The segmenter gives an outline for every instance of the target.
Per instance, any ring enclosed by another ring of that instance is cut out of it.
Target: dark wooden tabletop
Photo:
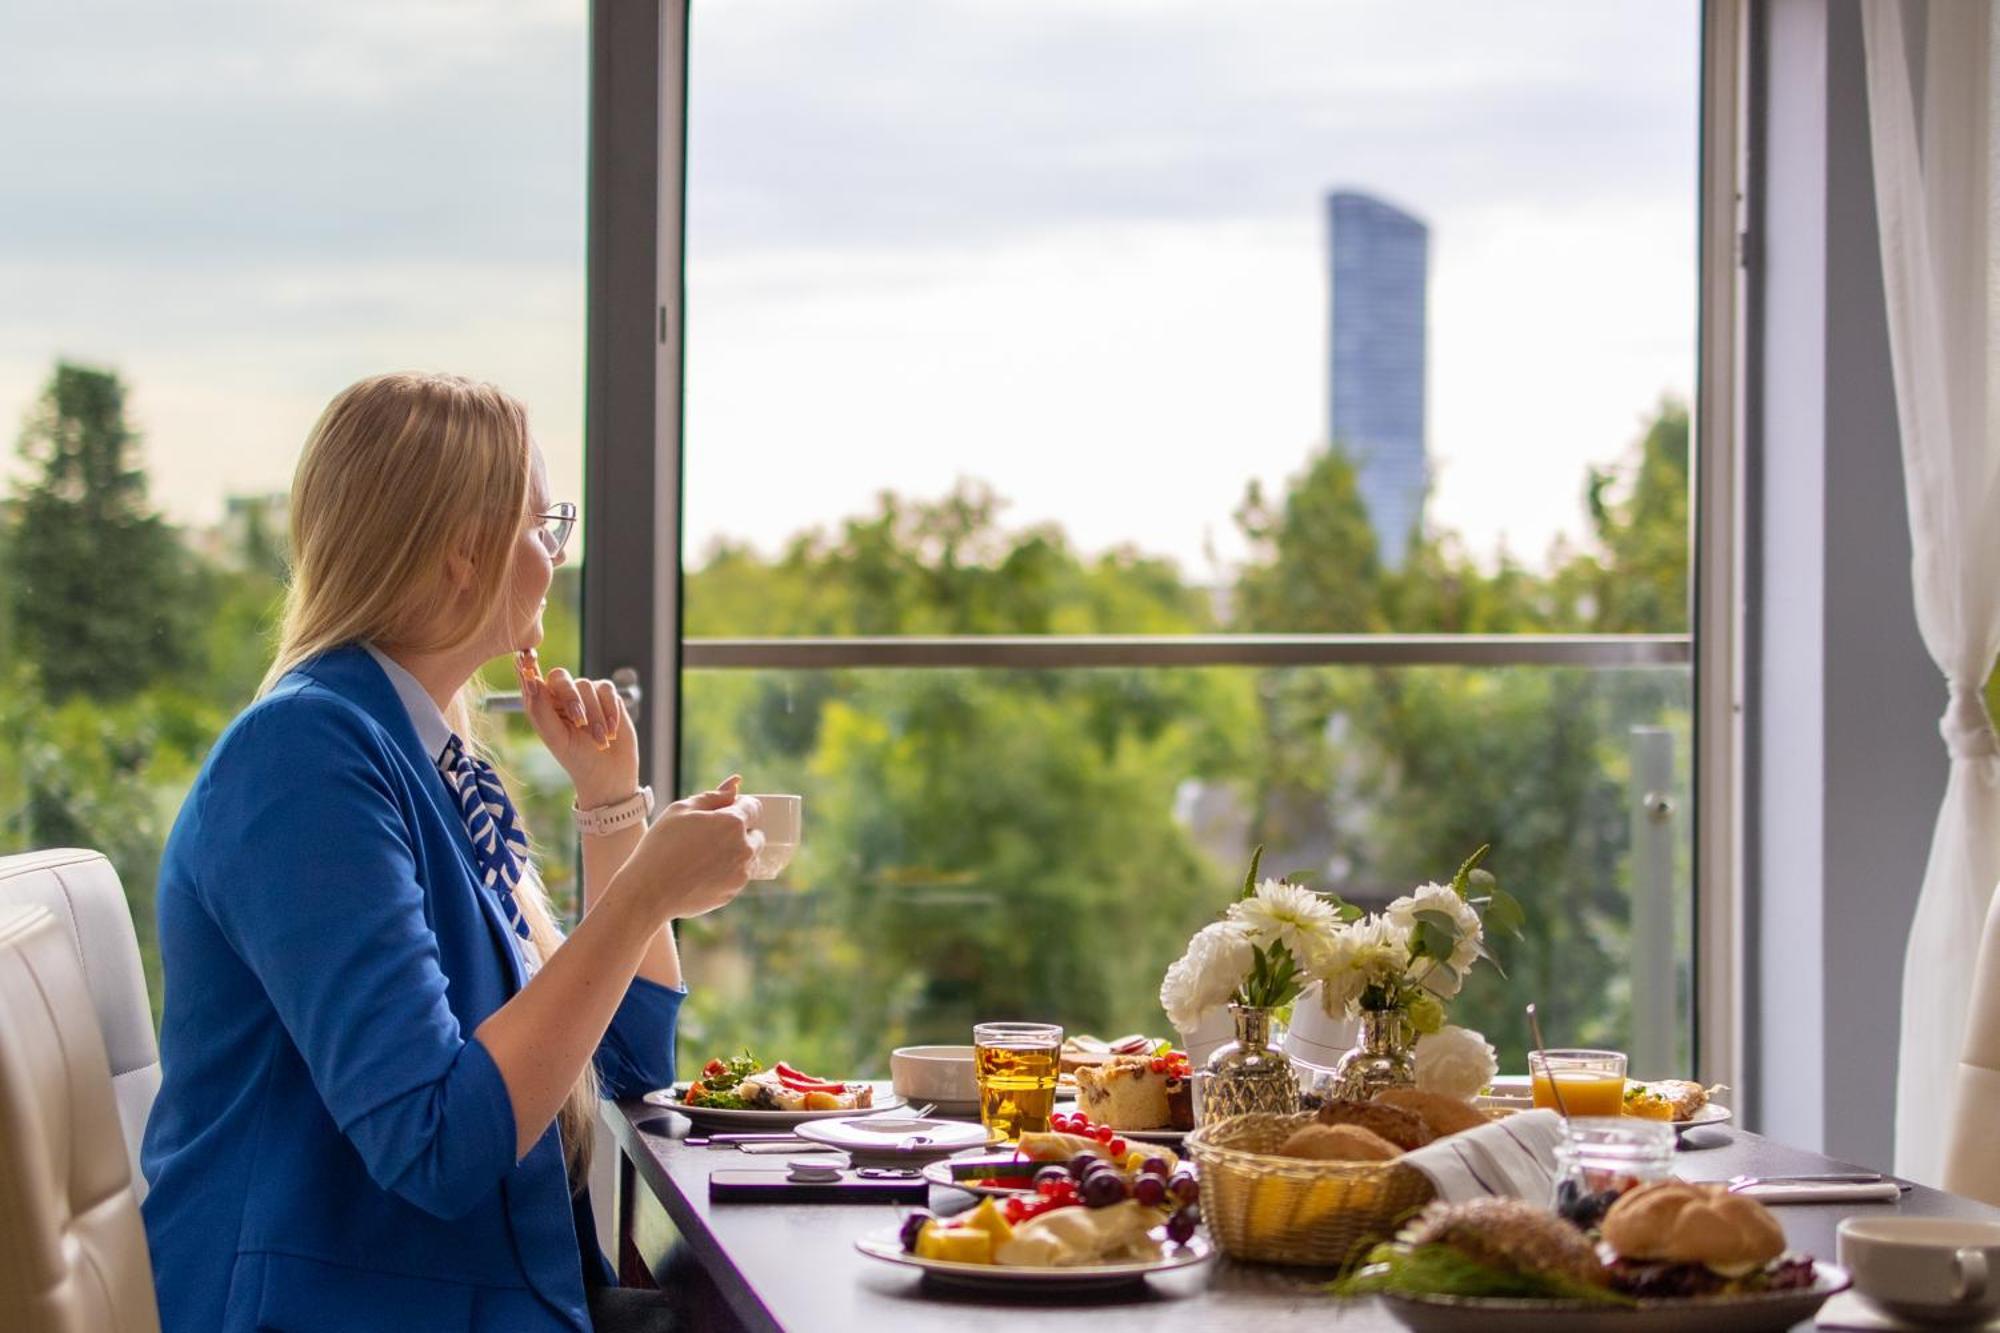
[[[1337,1328],[1365,1333],[1402,1327],[1373,1302],[1339,1302],[1324,1293],[1325,1275],[1240,1263],[1225,1258],[1187,1272],[1149,1277],[1143,1285],[1106,1295],[973,1295],[934,1285],[917,1272],[868,1258],[854,1249],[855,1237],[895,1227],[911,1205],[883,1203],[710,1203],[707,1178],[716,1168],[782,1169],[785,1157],[750,1157],[732,1149],[691,1147],[679,1142],[691,1129],[685,1118],[639,1101],[617,1103],[612,1127],[641,1184],[656,1197],[739,1319],[754,1330],[979,1330],[1019,1327],[1020,1314],[1031,1311],[1037,1326],[1088,1329],[1089,1333],[1154,1332],[1165,1314],[1175,1330]],[[1691,1131],[1676,1162],[1676,1174],[1695,1180],[1725,1180],[1733,1176],[1817,1173],[1856,1169],[1818,1154],[1724,1127]],[[2000,1210],[1916,1185],[1897,1203],[1775,1206],[1792,1248],[1831,1261],[1839,1219],[1862,1213],[1970,1217],[2000,1221]],[[929,1205],[940,1213],[957,1211],[974,1201],[961,1191],[933,1188]]]

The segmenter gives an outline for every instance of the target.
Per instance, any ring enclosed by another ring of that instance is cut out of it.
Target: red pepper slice
[[[783,1062],[779,1062],[773,1068],[781,1082],[794,1091],[807,1092],[817,1091],[838,1093],[845,1091],[846,1085],[840,1082],[830,1082],[803,1073]]]

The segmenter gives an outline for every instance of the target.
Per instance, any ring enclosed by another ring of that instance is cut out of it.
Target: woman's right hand
[[[757,803],[738,794],[739,779],[733,776],[718,788],[673,802],[656,819],[608,886],[611,893],[636,895],[662,921],[703,915],[729,902],[743,889],[762,835],[752,830]]]

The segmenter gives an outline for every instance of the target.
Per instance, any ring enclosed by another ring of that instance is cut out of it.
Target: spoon
[[[1569,1117],[1554,1070],[1550,1067],[1544,1041],[1539,1027],[1536,1003],[1530,1002],[1526,1007],[1526,1015],[1537,1052],[1541,1054],[1543,1061],[1543,1072],[1547,1077],[1559,1112],[1566,1121]],[[1531,1091],[1533,1082],[1531,1077]]]

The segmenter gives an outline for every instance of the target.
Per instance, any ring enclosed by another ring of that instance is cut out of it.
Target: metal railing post
[[[1679,1076],[1683,1073],[1677,1051],[1678,982],[1675,965],[1676,952],[1674,859],[1673,736],[1666,728],[1636,725],[1629,731],[1631,862],[1630,939],[1631,1031],[1628,1046],[1631,1076],[1645,1080]]]

